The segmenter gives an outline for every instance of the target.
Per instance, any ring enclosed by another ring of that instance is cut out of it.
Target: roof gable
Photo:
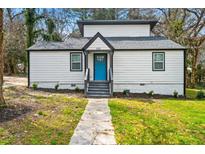
[[[91,38],[88,42],[88,43],[85,44],[83,48],[83,50],[88,50],[90,48],[92,50],[96,50],[94,48],[98,46],[96,46],[94,47],[93,43],[100,43],[102,48],[99,50],[104,50],[102,49],[106,50],[104,49],[114,50],[114,48],[102,35],[98,32],[99,33],[95,33],[97,34]],[[103,41],[104,45],[102,47],[102,43]],[[107,49],[106,47],[107,45]]]

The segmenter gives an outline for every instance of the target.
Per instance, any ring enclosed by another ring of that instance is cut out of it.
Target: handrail
[[[110,89],[110,93],[112,97],[113,93],[113,72],[111,67],[109,70],[109,81],[110,87],[109,85]]]
[[[110,68],[109,71],[109,77],[110,81],[113,81],[113,75],[112,68]]]
[[[86,71],[84,79],[84,90],[85,96],[87,94],[88,86],[88,82],[90,77],[89,76],[89,71],[90,73],[89,68],[87,68]]]
[[[85,75],[84,80],[88,80],[89,72],[89,68],[87,68],[86,71]]]

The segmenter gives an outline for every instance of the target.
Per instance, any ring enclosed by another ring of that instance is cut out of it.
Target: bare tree
[[[3,60],[3,10],[4,9],[0,8],[0,106],[1,106],[5,105],[5,101],[3,95],[3,70],[4,66],[2,65],[4,65]]]
[[[205,25],[205,9],[181,9],[177,8],[175,9],[157,9],[161,12],[162,16],[162,17],[159,24],[157,29],[157,33],[161,34],[160,33],[177,42],[188,47],[187,57],[188,57],[187,61],[190,65],[192,69],[191,80],[191,87],[194,87],[196,84],[197,64],[199,56],[201,46],[205,40],[205,36],[204,36],[203,32]]]

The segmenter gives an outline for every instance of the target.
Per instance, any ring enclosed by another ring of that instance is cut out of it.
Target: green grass
[[[152,100],[122,99],[109,99],[109,105],[111,110],[112,120],[115,130],[116,139],[118,144],[205,144],[205,100],[189,100],[167,99]]]
[[[195,99],[197,95],[197,92],[201,91],[199,90],[201,89],[193,89],[187,88],[186,90],[186,94],[187,98],[191,99]],[[205,94],[205,90],[203,88],[202,91],[204,91]]]
[[[13,88],[5,89],[5,97],[8,103],[10,100],[10,103],[15,102],[21,103],[23,105],[28,105],[32,110],[25,115],[19,119],[14,119],[0,124],[0,144],[49,144],[53,145],[58,144],[68,144],[79,121],[87,103],[87,100],[83,98],[77,98],[69,97],[65,94],[52,94],[36,93],[32,90],[26,90],[28,89],[21,90]],[[19,93],[23,90],[23,94]],[[16,98],[17,94],[20,97]]]

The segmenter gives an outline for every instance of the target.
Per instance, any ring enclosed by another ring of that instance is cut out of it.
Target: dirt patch
[[[61,96],[60,95],[66,96],[69,98],[73,98],[71,97],[78,98],[84,98],[84,94],[82,91],[78,92],[69,90],[57,90],[57,91],[53,89],[40,89],[34,90],[25,86],[13,86],[5,88],[4,89],[4,95],[7,105],[5,108],[1,108],[0,111],[0,121],[1,123],[10,121],[14,119],[19,119],[23,118],[28,114],[32,114],[32,112],[35,112],[43,107],[41,102],[39,102],[40,99],[45,97],[46,98],[50,96],[57,95]]]
[[[52,92],[40,90],[35,90],[28,88],[25,86],[12,86],[10,87],[4,88],[4,95],[7,106],[0,109],[0,145],[3,144],[68,144],[74,130],[75,129],[87,103],[87,99],[81,98],[84,93],[68,92],[70,93],[56,91],[52,90]]]
[[[37,93],[52,94],[65,94],[69,96],[70,97],[75,97],[79,98],[79,97],[83,98],[85,97],[84,92],[83,90],[75,91],[76,90],[62,89],[57,89],[59,90],[51,89],[43,88],[39,88],[34,91],[33,92]]]
[[[27,78],[26,77],[22,77],[10,76],[4,76],[4,87],[19,86],[26,86],[27,84]]]
[[[21,117],[27,113],[32,111],[32,108],[24,105],[20,105],[10,106],[10,105],[4,108],[0,109],[0,122],[6,122],[11,120],[16,119]]]

